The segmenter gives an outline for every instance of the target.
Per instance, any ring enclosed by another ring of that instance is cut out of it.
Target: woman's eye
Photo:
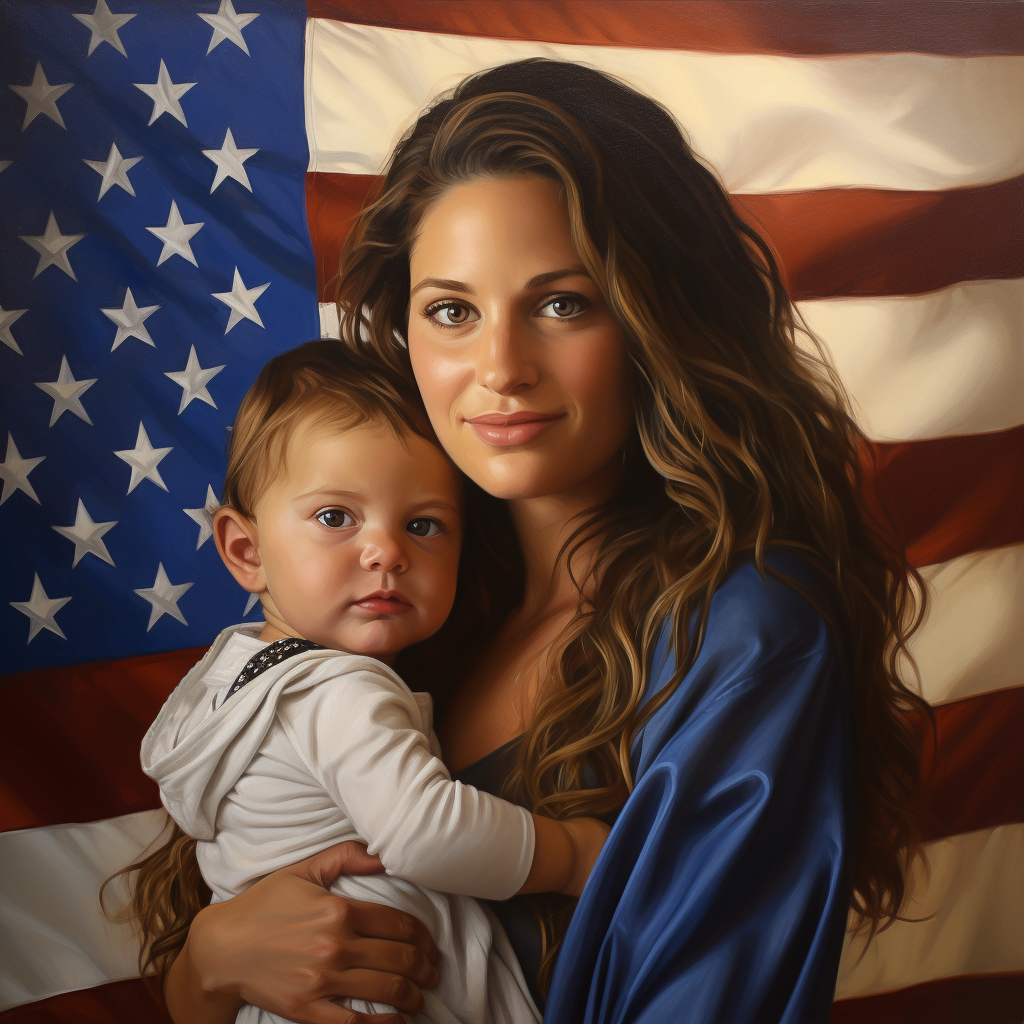
[[[331,508],[321,511],[316,515],[316,519],[324,526],[330,528],[341,528],[349,526],[353,524],[353,520],[350,514],[342,509]]]
[[[459,327],[478,319],[471,308],[461,303],[447,301],[432,305],[425,310],[424,315],[440,327]]]
[[[546,315],[556,318],[566,319],[576,316],[585,311],[588,303],[581,297],[566,295],[561,295],[550,300],[539,310],[539,315]],[[545,314],[543,310],[551,310],[551,314]]]
[[[408,533],[421,538],[432,537],[436,535],[440,532],[441,527],[440,523],[436,520],[428,518],[420,518],[412,520],[408,523],[406,528]]]

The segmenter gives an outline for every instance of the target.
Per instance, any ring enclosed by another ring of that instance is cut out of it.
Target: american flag
[[[133,938],[99,914],[98,884],[150,841],[159,823],[157,792],[138,767],[138,742],[166,695],[223,626],[259,614],[218,563],[208,513],[219,497],[228,429],[241,396],[270,355],[338,328],[325,296],[350,219],[372,188],[390,149],[427,101],[468,73],[535,54],[573,60],[616,74],[668,106],[749,221],[776,247],[791,294],[843,377],[874,455],[871,501],[880,504],[931,587],[931,611],[912,647],[939,724],[939,749],[927,749],[926,852],[931,873],[915,872],[906,920],[843,955],[834,1022],[1019,1022],[1024,1013],[1024,255],[1024,6],[1014,2],[533,2],[354,0],[215,0],[191,4],[135,0],[5,1],[0,16],[0,332],[4,663],[0,787],[0,1021],[155,1021],[162,1013],[135,975]]]

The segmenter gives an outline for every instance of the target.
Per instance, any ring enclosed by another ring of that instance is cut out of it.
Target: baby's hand
[[[579,818],[561,822],[568,832],[575,848],[575,863],[567,885],[562,891],[567,895],[576,897],[580,896],[610,831],[610,827],[597,819],[589,818]]]

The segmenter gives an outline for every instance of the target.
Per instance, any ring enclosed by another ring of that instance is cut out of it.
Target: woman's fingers
[[[341,874],[360,875],[381,873],[385,870],[378,856],[368,854],[365,845],[354,841],[348,841],[324,849],[304,860],[281,870],[285,873],[304,878],[326,888]]]
[[[410,944],[418,948],[431,964],[436,964],[440,955],[427,928],[418,918],[397,909],[379,904],[352,900],[343,900],[338,914],[345,919],[338,922],[342,927],[368,939],[379,939],[394,943]]]
[[[352,945],[347,954],[348,969],[367,968],[376,972],[385,972],[403,977],[421,987],[433,988],[438,984],[439,976],[436,968],[426,957],[421,949],[417,946],[385,940],[363,938]]]
[[[344,997],[389,1005],[406,1014],[415,1015],[423,1009],[424,1001],[421,989],[406,977],[377,970],[355,968],[340,972],[325,986],[330,993],[344,993]]]
[[[404,1018],[399,1014],[369,1015],[337,1004],[330,999],[324,998],[312,1002],[297,1016],[293,1018],[299,1024],[404,1024]]]

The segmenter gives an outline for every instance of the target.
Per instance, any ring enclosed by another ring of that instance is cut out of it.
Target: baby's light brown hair
[[[347,428],[374,421],[390,427],[398,436],[410,431],[438,444],[418,393],[407,379],[335,340],[324,339],[305,343],[269,360],[243,399],[232,428],[222,502],[251,519],[255,518],[255,507],[284,461],[289,439],[300,424]]]

